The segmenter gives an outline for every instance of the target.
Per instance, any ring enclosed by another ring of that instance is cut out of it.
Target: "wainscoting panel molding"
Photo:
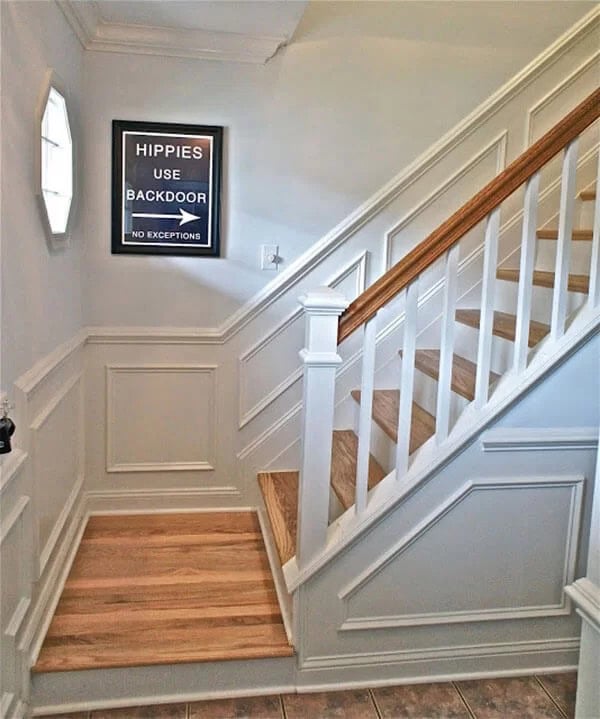
[[[346,617],[341,630],[356,630],[491,620],[568,615],[571,610],[562,588],[574,579],[584,477],[532,477],[468,482],[408,534],[402,537],[342,590],[338,595],[344,604]],[[462,531],[468,538],[469,551],[458,555],[447,548],[454,547]],[[439,586],[444,585],[444,611],[433,611],[440,603]],[[403,582],[403,578],[418,576],[420,581]],[[418,567],[427,568],[420,574]]]
[[[42,575],[83,485],[83,454],[84,450],[83,427],[83,374],[78,374],[66,382],[30,424],[30,434],[34,495],[37,519],[38,577]]]
[[[210,471],[215,469],[217,420],[216,411],[216,385],[217,365],[199,364],[166,364],[114,364],[106,366],[106,471],[113,472]]]
[[[264,336],[241,354],[239,360],[239,429],[243,428],[302,377],[302,369],[298,354],[302,346],[304,334],[304,322],[302,309],[299,305]],[[326,285],[344,293],[350,301],[356,298],[365,288],[368,252],[364,250],[327,281]]]

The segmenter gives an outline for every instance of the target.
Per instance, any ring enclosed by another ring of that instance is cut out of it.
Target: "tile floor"
[[[405,685],[372,689],[304,694],[292,694],[132,708],[82,712],[60,715],[64,719],[339,719],[568,719],[574,716],[576,677],[574,672],[530,677],[491,679],[434,684]]]

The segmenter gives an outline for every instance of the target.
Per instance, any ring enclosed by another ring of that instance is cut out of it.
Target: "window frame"
[[[73,114],[69,94],[65,88],[65,84],[53,69],[49,69],[46,75],[36,117],[36,128],[35,145],[37,149],[35,174],[36,182],[36,194],[40,210],[41,218],[47,240],[51,249],[60,249],[68,245],[71,237],[77,194],[76,133],[73,122]],[[56,91],[64,100],[68,123],[68,128],[71,144],[71,197],[65,230],[61,232],[53,232],[44,194],[44,189],[42,184],[43,154],[43,126],[45,113],[52,90]]]

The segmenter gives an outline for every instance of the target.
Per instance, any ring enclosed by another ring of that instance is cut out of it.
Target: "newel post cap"
[[[340,315],[346,309],[350,303],[344,295],[337,291],[329,287],[319,287],[300,296],[299,299],[300,304],[308,311],[319,311],[324,314]]]

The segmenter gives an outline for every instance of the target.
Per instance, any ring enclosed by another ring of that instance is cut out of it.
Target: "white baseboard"
[[[239,511],[246,508],[230,504],[232,499],[241,500],[242,494],[236,486],[213,486],[207,487],[111,490],[93,490],[86,492],[86,507],[89,514],[133,514],[181,512],[216,511]],[[228,502],[228,507],[222,507],[224,499]]]
[[[36,598],[25,629],[20,649],[29,659],[29,665],[33,666],[36,662],[44,639],[60,597],[87,522],[86,499],[85,494],[80,493],[78,499],[74,504],[74,508],[64,532],[63,538],[54,555],[49,561],[42,579],[41,588]]]

